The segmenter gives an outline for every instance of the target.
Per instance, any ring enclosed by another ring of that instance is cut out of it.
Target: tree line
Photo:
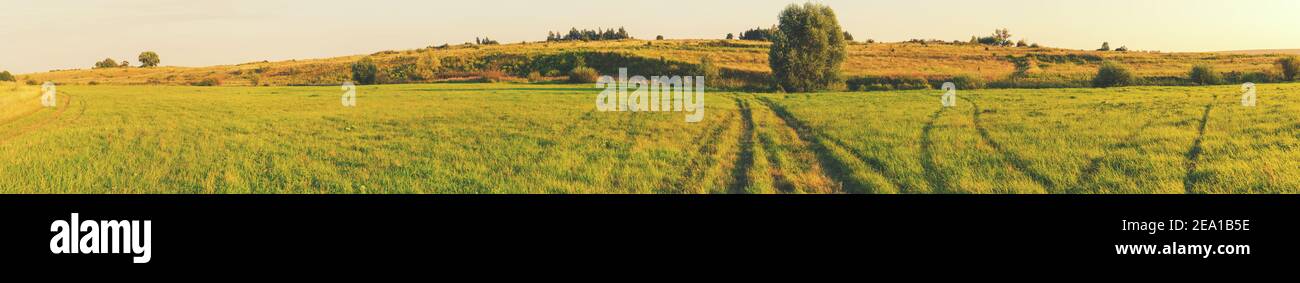
[[[591,30],[584,29],[580,30],[575,27],[571,29],[568,33],[554,32],[548,32],[547,42],[560,41],[591,41],[614,40],[630,39],[632,38],[626,30],[622,26],[616,30],[612,29],[606,30],[603,29]]]
[[[159,65],[161,61],[159,55],[152,51],[146,51],[141,53],[138,57],[140,63],[140,67],[155,67]],[[107,58],[98,62],[93,65],[93,69],[110,68],[125,68],[130,67],[130,62],[124,60],[119,62],[111,58]]]

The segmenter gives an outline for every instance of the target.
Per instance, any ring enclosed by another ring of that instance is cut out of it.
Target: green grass
[[[1300,84],[1259,85],[1260,107],[1241,108],[1237,86],[960,91],[958,107],[940,110],[939,91],[797,94],[708,93],[704,122],[687,124],[681,112],[595,112],[596,89],[583,85],[474,84],[359,86],[357,108],[342,108],[339,87],[63,86],[58,109],[40,108],[34,88],[0,84],[0,193],[19,193],[1299,193],[1300,184]]]

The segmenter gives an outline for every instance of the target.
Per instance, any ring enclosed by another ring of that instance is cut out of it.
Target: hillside
[[[898,81],[910,79],[946,80],[959,75],[975,76],[989,82],[989,87],[1084,87],[1102,60],[1116,61],[1130,66],[1141,79],[1139,83],[1151,85],[1186,85],[1186,74],[1192,66],[1203,63],[1212,65],[1230,79],[1246,77],[1275,77],[1274,62],[1279,55],[1265,54],[1120,52],[1104,52],[1041,48],[995,47],[970,44],[906,42],[893,43],[853,44],[848,47],[849,58],[843,66],[845,75],[876,88],[912,88]],[[533,71],[552,80],[563,79],[579,55],[590,66],[606,74],[615,73],[618,67],[629,67],[633,73],[647,75],[690,75],[698,73],[700,58],[709,57],[720,66],[723,79],[710,81],[711,85],[736,88],[765,88],[768,75],[767,42],[731,40],[623,40],[595,42],[527,43],[500,45],[464,45],[381,52],[370,55],[380,68],[383,83],[402,83],[471,80],[521,80]],[[20,75],[20,81],[53,81],[60,84],[169,85],[199,84],[205,80],[223,85],[241,86],[254,85],[335,85],[350,78],[350,64],[368,55],[354,55],[334,58],[251,63],[204,67],[123,68],[68,70]],[[432,74],[418,74],[412,71],[423,67],[421,57],[437,58]]]

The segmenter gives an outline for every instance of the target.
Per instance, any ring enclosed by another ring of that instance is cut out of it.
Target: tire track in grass
[[[1196,180],[1194,174],[1198,167],[1199,159],[1203,151],[1203,143],[1209,119],[1213,108],[1214,101],[1204,107],[1203,117],[1200,122],[1197,136],[1194,140],[1192,146],[1186,154],[1186,171],[1184,179],[1184,194],[1191,194]],[[1217,101],[1217,95],[1214,99]]]
[[[684,176],[675,182],[680,193],[706,193],[704,186],[708,180],[706,175],[715,167],[721,165],[721,160],[716,159],[715,156],[719,150],[718,144],[712,141],[718,140],[726,132],[735,116],[735,114],[731,114],[726,116],[718,125],[704,131],[699,136],[696,140],[700,143],[697,153],[701,155],[696,158],[693,158]],[[689,187],[697,187],[701,189],[693,192],[687,189]]]
[[[906,186],[898,182],[896,177],[891,174],[881,160],[864,155],[858,150],[848,146],[841,140],[819,132],[813,129],[795,117],[785,108],[767,98],[760,98],[764,105],[780,118],[786,127],[793,129],[801,141],[811,146],[823,168],[829,171],[826,178],[844,185],[849,193],[879,193],[886,192],[909,193]],[[833,156],[833,147],[849,152],[854,157],[871,168],[874,172],[882,177],[895,187],[892,190],[878,188],[868,189],[874,187],[863,183],[851,178],[852,172],[849,165]]]
[[[1006,149],[1003,145],[995,140],[981,122],[980,116],[983,111],[975,101],[966,97],[959,97],[972,104],[973,110],[973,122],[982,140],[996,151],[1000,153],[1016,170],[1024,174],[1044,188],[1046,192],[1051,193],[1055,191],[1057,186],[1051,179],[1039,172],[1029,167],[1029,162],[1020,157],[1019,155]]]
[[[930,118],[922,128],[922,134],[920,143],[921,149],[921,153],[920,162],[924,171],[924,178],[934,193],[948,193],[949,191],[947,176],[942,175],[934,161],[932,133],[936,121],[947,108],[941,108],[930,116]]]
[[[754,164],[754,143],[753,135],[755,126],[753,121],[752,110],[748,102],[739,98],[733,98],[738,106],[741,117],[742,129],[740,139],[738,146],[741,148],[738,154],[736,162],[731,174],[733,182],[728,190],[731,194],[742,194],[746,193],[746,188],[750,181],[749,170]]]
[[[74,100],[74,96],[63,93],[66,97],[63,107],[58,107],[54,114],[47,118],[41,121],[23,128],[11,133],[0,136],[0,144],[8,143],[10,141],[19,137],[43,128],[56,121],[63,116],[63,115],[68,109]]]
[[[1110,145],[1105,148],[1102,155],[1090,159],[1088,164],[1078,177],[1074,185],[1067,189],[1066,193],[1072,194],[1093,193],[1097,192],[1087,192],[1083,186],[1085,180],[1093,179],[1100,170],[1100,166],[1102,162],[1110,157],[1113,153],[1113,149],[1122,147],[1141,136],[1149,128],[1154,125],[1157,119],[1153,118],[1123,138],[1120,143]]]

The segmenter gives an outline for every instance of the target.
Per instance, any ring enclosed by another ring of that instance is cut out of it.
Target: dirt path
[[[1204,149],[1203,143],[1209,119],[1214,105],[1214,101],[1204,107],[1204,111],[1198,129],[1198,134],[1194,141],[1192,146],[1187,154],[1185,163],[1186,167],[1186,172],[1184,178],[1184,193],[1188,194],[1192,193],[1196,180],[1193,176],[1198,167],[1199,160]],[[1217,95],[1215,99],[1217,102]]]
[[[63,92],[61,92],[65,98],[62,106],[56,108],[55,113],[43,120],[13,132],[9,133],[0,134],[0,144],[4,144],[19,137],[41,129],[59,120],[70,107],[76,97]],[[30,116],[41,111],[35,111],[30,114],[26,114],[23,116]],[[75,118],[68,121],[74,121],[80,118],[81,115],[77,115]],[[84,114],[84,107],[84,103],[80,103],[83,107],[82,111],[80,113]]]

